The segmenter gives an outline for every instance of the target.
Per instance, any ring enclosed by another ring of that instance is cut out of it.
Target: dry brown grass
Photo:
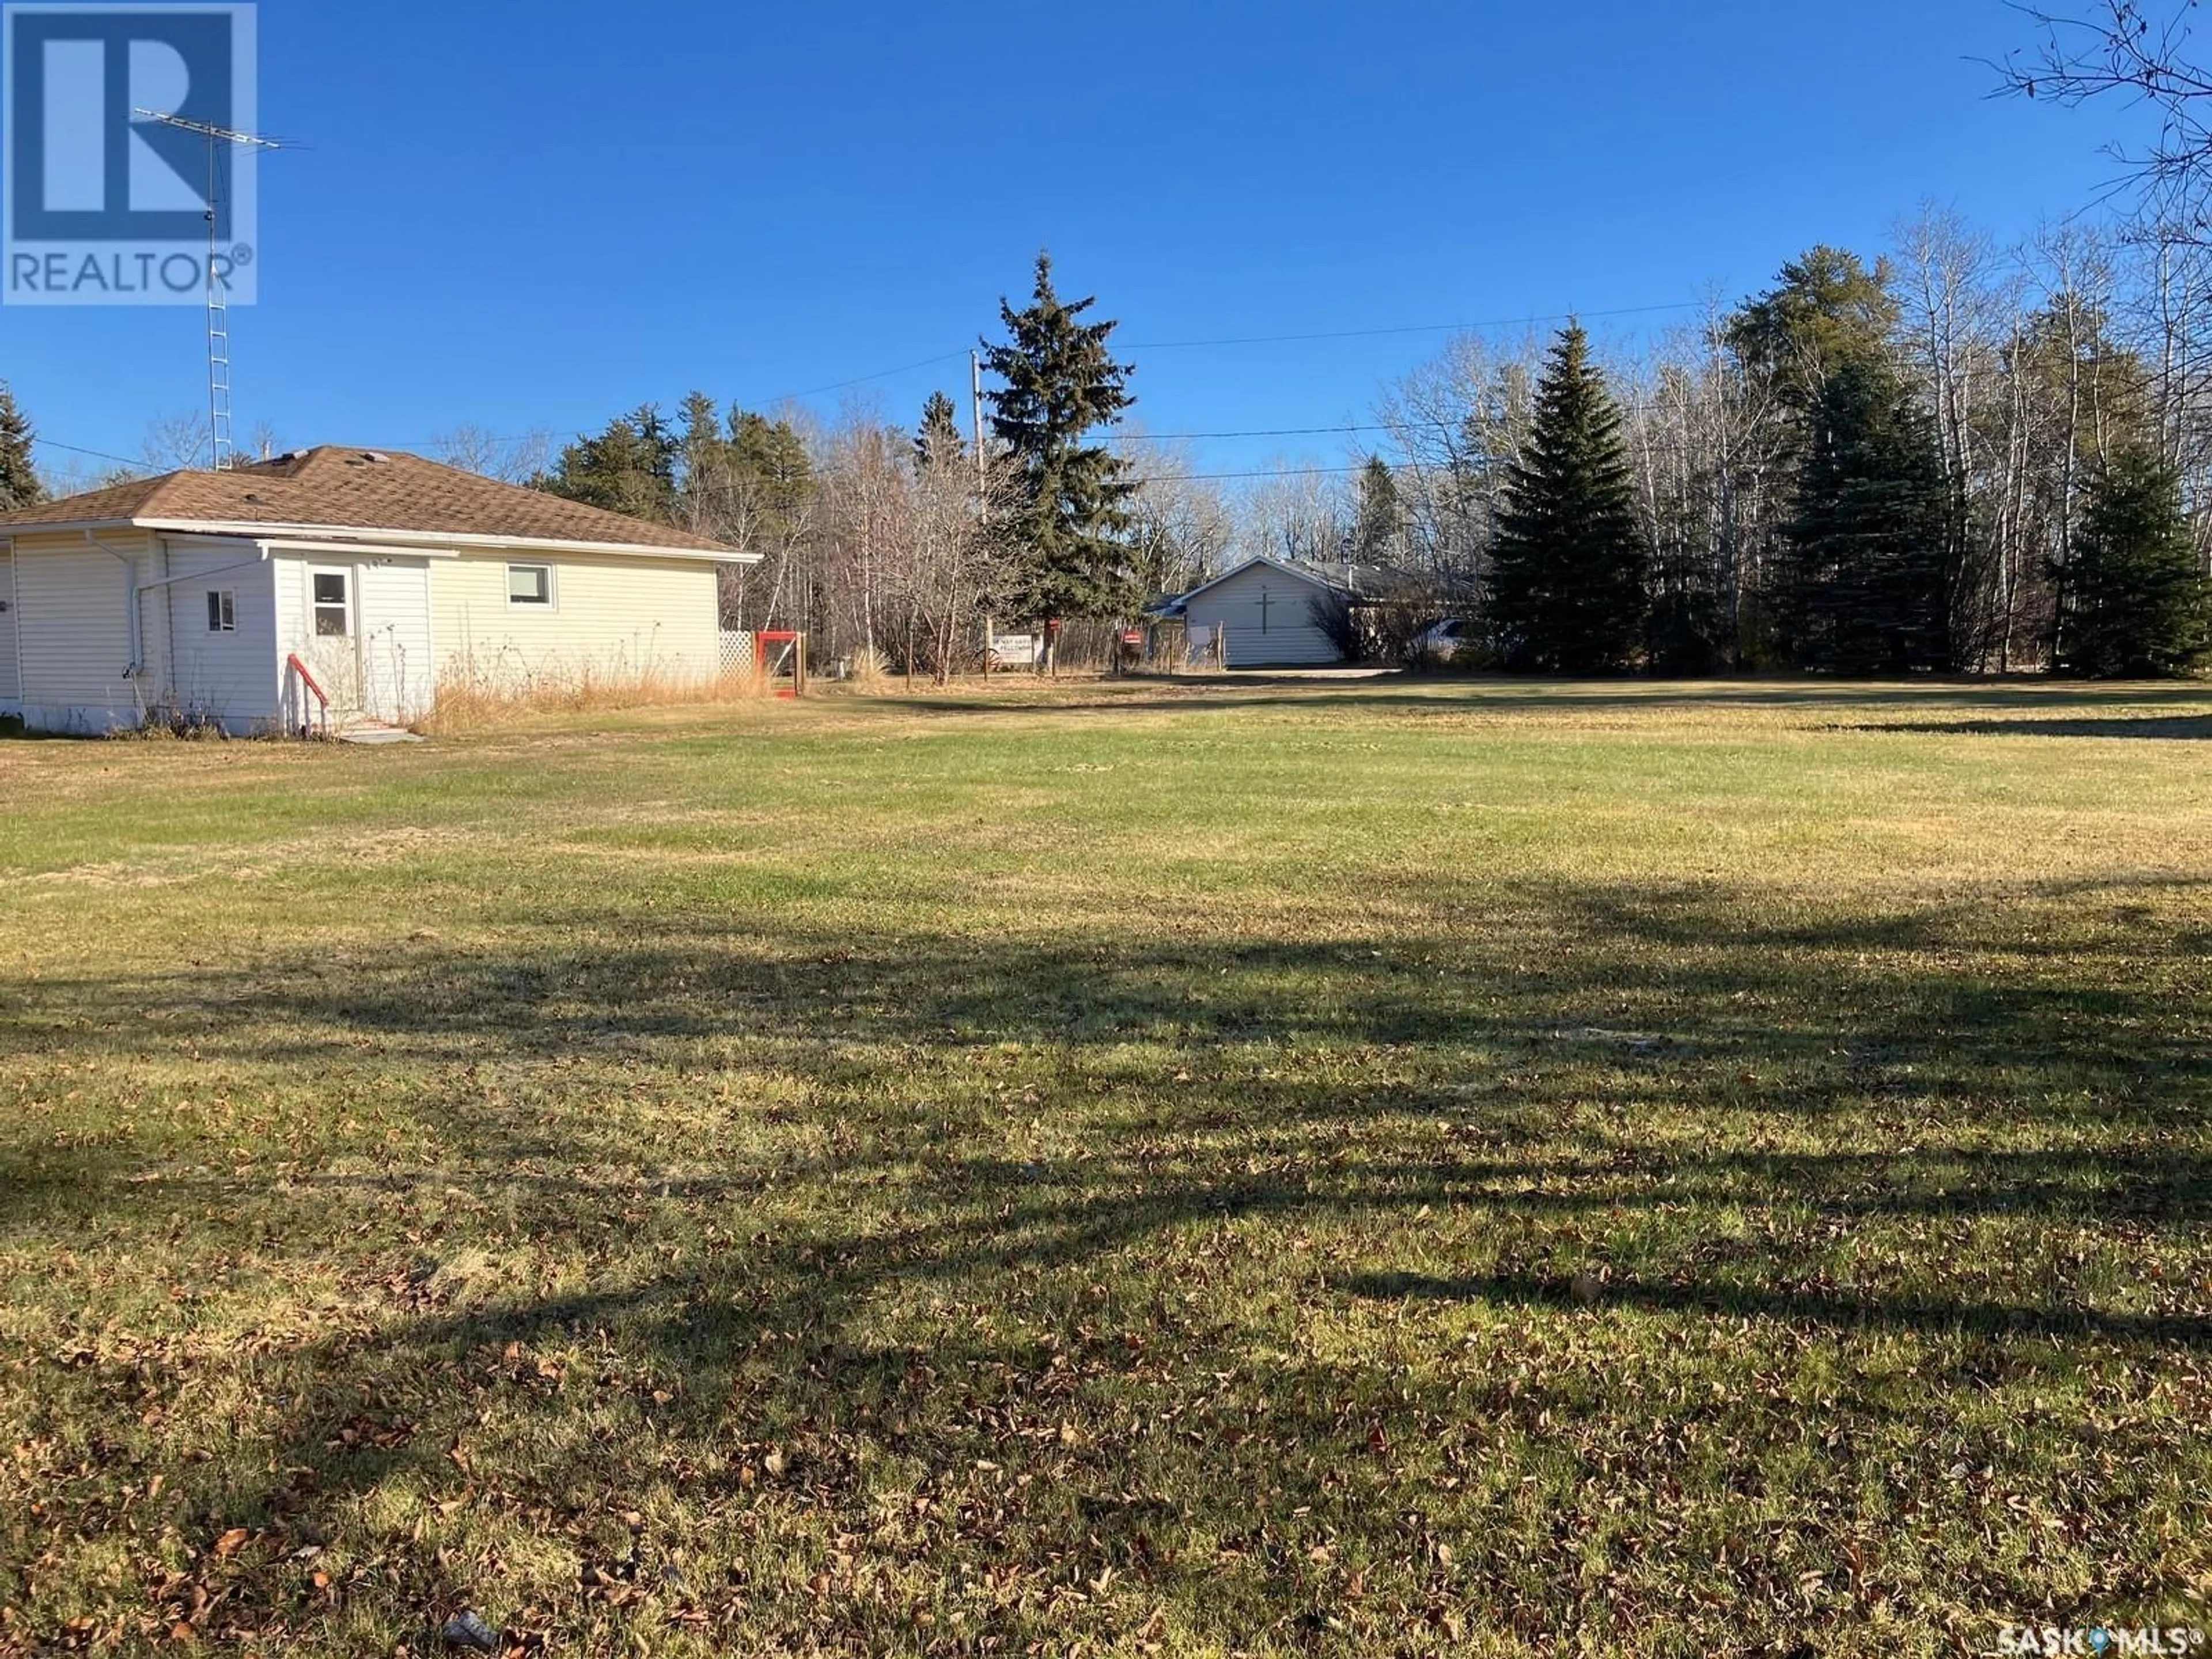
[[[447,736],[500,727],[550,714],[590,714],[642,708],[757,701],[771,694],[761,675],[745,669],[713,676],[688,676],[653,670],[625,674],[602,672],[588,664],[571,672],[548,675],[518,683],[465,673],[440,683],[432,711],[410,728],[424,735]]]

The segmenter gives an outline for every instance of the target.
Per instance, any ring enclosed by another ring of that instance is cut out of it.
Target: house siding
[[[1326,632],[1311,620],[1310,603],[1325,591],[1319,585],[1283,570],[1261,564],[1236,573],[1187,601],[1186,614],[1190,638],[1211,637],[1217,628],[1224,633],[1226,664],[1231,667],[1264,665],[1324,665],[1341,661],[1340,653]]]
[[[709,562],[640,556],[533,555],[520,550],[493,555],[471,554],[434,565],[430,575],[439,680],[515,691],[539,683],[570,685],[586,679],[625,682],[651,677],[684,682],[710,680],[720,673],[716,568]],[[508,598],[508,563],[550,564],[554,569],[554,605],[543,609],[511,605]]]
[[[358,575],[363,621],[361,645],[363,708],[376,717],[402,725],[427,716],[434,698],[435,683],[431,592],[434,579],[428,562],[393,560],[362,566]]]
[[[165,678],[169,700],[187,712],[214,716],[233,731],[249,732],[274,723],[279,719],[279,662],[274,561],[257,561],[253,544],[243,542],[200,543],[167,541],[161,575],[171,580],[167,587],[146,597],[165,601],[170,665]],[[234,597],[234,630],[217,633],[209,626],[208,594],[225,591]]]
[[[329,697],[334,720],[362,716],[402,725],[428,714],[434,689],[430,561],[418,554],[335,549],[327,552],[278,557],[272,583],[276,617],[276,668],[286,697],[283,719],[288,727],[320,723],[319,708],[301,704],[305,689],[294,684],[284,659],[296,653]],[[323,636],[316,631],[312,578],[318,572],[335,572],[345,577],[350,634]]]
[[[16,643],[17,615],[14,604],[13,561],[4,544],[0,544],[0,713],[15,714],[21,712],[21,687]]]
[[[135,680],[125,672],[130,665],[129,594],[132,582],[149,580],[150,538],[141,532],[104,532],[100,540],[132,560],[135,576],[117,559],[75,532],[33,533],[13,538],[16,635],[23,717],[33,730],[99,732],[136,722],[149,682]],[[142,594],[142,619],[155,596]],[[155,641],[149,639],[143,647],[151,656]]]

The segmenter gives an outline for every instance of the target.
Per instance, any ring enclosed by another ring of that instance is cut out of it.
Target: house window
[[[229,633],[236,630],[234,592],[228,590],[208,591],[206,595],[208,629],[210,633]]]
[[[314,572],[312,577],[312,592],[314,632],[318,637],[346,637],[352,635],[348,576],[344,572]]]
[[[553,603],[553,573],[550,565],[532,564],[509,564],[507,568],[508,595],[511,606],[552,607]]]

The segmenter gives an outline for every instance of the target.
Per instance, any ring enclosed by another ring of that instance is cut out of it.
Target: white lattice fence
[[[750,631],[723,629],[719,635],[720,672],[725,675],[750,671],[755,667],[754,635]]]

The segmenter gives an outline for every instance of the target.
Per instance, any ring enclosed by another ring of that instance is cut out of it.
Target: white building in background
[[[1258,556],[1182,595],[1179,602],[1191,655],[1229,667],[1327,665],[1344,660],[1340,647],[1316,619],[1316,609],[1346,592],[1316,570]]]

